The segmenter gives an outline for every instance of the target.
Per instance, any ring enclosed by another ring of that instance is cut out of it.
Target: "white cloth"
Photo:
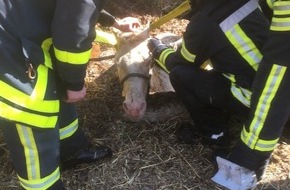
[[[214,182],[219,184],[231,190],[250,190],[255,188],[257,184],[257,180],[255,172],[247,169],[229,161],[220,157],[217,157],[218,168],[218,172],[216,173],[214,177],[211,178]]]

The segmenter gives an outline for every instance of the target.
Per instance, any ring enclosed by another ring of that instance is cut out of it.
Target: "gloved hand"
[[[161,40],[158,40],[160,39],[154,37],[154,38],[149,39],[147,46],[149,50],[152,54],[154,59],[158,59],[162,51],[168,48],[166,45],[161,42]]]
[[[169,73],[168,69],[166,67],[165,63],[159,61],[160,54],[163,53],[161,52],[169,47],[167,46],[161,42],[162,41],[157,38],[153,38],[149,39],[147,46],[149,50],[152,54],[153,61],[152,63],[156,65],[166,72]]]

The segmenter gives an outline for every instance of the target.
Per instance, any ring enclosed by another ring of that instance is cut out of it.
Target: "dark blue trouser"
[[[83,133],[78,127],[76,107],[72,104],[61,103],[61,106],[58,125],[54,128],[50,129],[36,128],[26,126],[6,121],[1,120],[1,126],[3,130],[4,137],[7,144],[14,167],[23,188],[27,188],[41,190],[41,189],[60,190],[64,188],[60,176],[59,166],[60,156],[64,158],[86,145],[86,141]]]
[[[234,115],[244,117],[248,116],[249,109],[236,99],[232,94],[230,89],[231,85],[230,81],[224,77],[221,73],[216,72],[213,70],[207,71],[194,66],[186,65],[177,65],[171,70],[170,75],[170,79],[178,97],[180,98],[186,107],[190,114],[193,120],[196,124],[206,126],[213,129],[215,132],[219,132],[224,129],[227,125],[228,117]]]

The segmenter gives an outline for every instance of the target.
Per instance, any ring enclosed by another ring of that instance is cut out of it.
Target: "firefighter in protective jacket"
[[[290,103],[289,99],[290,95],[290,74],[289,70],[290,53],[290,0],[261,0],[260,4],[263,11],[271,23],[270,28],[270,36],[267,40],[266,44],[262,50],[263,57],[256,75],[253,86],[253,93],[251,101],[251,107],[250,116],[247,120],[242,130],[240,137],[241,139],[228,156],[224,158],[217,158],[219,169],[213,180],[222,185],[231,189],[251,189],[255,187],[257,183],[262,177],[271,155],[280,137],[284,126],[289,118],[290,112]],[[232,168],[236,168],[234,171]]]
[[[182,126],[178,132],[178,137],[182,140],[188,143],[194,143],[200,136],[207,142],[223,145],[229,145],[227,133],[228,118],[234,115],[244,118],[248,116],[250,103],[251,89],[255,74],[262,57],[261,50],[269,34],[268,30],[269,24],[267,20],[263,15],[259,8],[256,0],[191,0],[192,8],[190,21],[183,36],[182,46],[175,51],[174,49],[167,47],[155,38],[150,39],[148,43],[148,47],[152,53],[158,65],[167,70],[170,74],[170,80],[178,96],[183,102],[192,117],[194,124],[187,125]],[[208,70],[201,68],[203,63],[210,59],[212,69]]]
[[[129,21],[121,25],[110,15],[103,11],[105,0],[53,0],[49,1],[27,0],[23,1],[17,0],[0,0],[0,117],[0,121],[11,157],[21,185],[25,189],[64,189],[63,184],[60,178],[59,157],[62,164],[67,163],[72,164],[95,161],[111,155],[111,150],[106,147],[97,147],[93,149],[87,149],[87,144],[83,133],[78,127],[78,120],[75,105],[71,104],[82,99],[85,95],[84,79],[93,41],[95,37],[95,26],[98,21],[102,24],[108,26],[112,25],[122,29],[126,26],[139,23]]]

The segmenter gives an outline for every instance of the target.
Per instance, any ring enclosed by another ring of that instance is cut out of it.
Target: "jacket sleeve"
[[[86,73],[86,66],[89,60],[93,40],[95,39],[95,27],[103,4],[101,2],[90,0],[57,0],[56,3],[55,11],[51,27],[53,44],[54,46],[54,52],[56,59],[55,68],[61,80],[66,89],[74,90],[77,91],[82,89],[84,84],[84,80]]]
[[[209,57],[208,52],[209,47],[211,47],[212,41],[212,37],[211,32],[217,29],[213,28],[214,24],[209,23],[211,20],[204,17],[202,18],[199,16],[193,16],[190,21],[183,36],[182,44],[181,47],[174,52],[169,49],[162,51],[159,57],[159,61],[165,63],[166,67],[169,71],[177,64],[189,64],[194,65],[198,67],[202,65]]]

